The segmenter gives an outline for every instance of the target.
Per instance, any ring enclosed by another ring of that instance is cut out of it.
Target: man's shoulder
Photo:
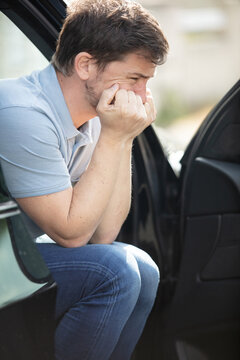
[[[29,75],[13,79],[6,79],[0,80],[0,117],[1,139],[4,135],[9,136],[17,128],[19,133],[27,135],[26,134],[39,132],[42,134],[49,134],[49,128],[55,132],[55,127],[52,120],[52,113],[45,94],[38,79],[40,71],[36,71]]]
[[[40,84],[38,81],[38,72],[36,71],[30,75],[14,79],[14,78],[10,79],[6,79],[0,80],[0,110],[9,108],[18,107],[32,108],[47,105],[43,95]]]

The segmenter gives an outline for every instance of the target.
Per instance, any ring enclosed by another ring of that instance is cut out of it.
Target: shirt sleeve
[[[9,191],[14,198],[18,198],[44,195],[65,190],[71,186],[70,175],[60,149],[60,143],[58,134],[54,125],[47,115],[40,111],[31,108],[17,107],[17,106],[0,110],[0,160],[7,187]]]

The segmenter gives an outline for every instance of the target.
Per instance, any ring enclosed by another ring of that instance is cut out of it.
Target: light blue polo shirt
[[[7,186],[13,198],[19,198],[44,195],[65,190],[78,181],[88,165],[100,134],[100,121],[98,117],[91,119],[78,130],[74,126],[58,81],[54,67],[50,65],[43,70],[34,72],[28,76],[15,79],[0,80],[0,161]]]

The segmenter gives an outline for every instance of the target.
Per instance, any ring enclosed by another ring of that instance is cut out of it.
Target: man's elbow
[[[52,229],[47,233],[55,242],[61,246],[68,248],[80,247],[85,245],[89,243],[96,244],[111,244],[117,237],[120,231],[121,227],[117,226],[105,228],[100,227],[95,230],[91,229],[90,231],[86,229],[81,231],[73,231],[73,229],[66,226],[56,229]]]
[[[98,231],[95,232],[90,241],[90,243],[97,244],[109,244],[113,243],[116,239],[119,233],[120,229],[113,229],[111,230],[102,232]]]
[[[63,247],[69,248],[80,247],[86,245],[92,237],[92,233],[87,233],[75,234],[70,231],[65,230],[67,231],[55,232],[54,232],[48,235],[56,242],[56,243]]]

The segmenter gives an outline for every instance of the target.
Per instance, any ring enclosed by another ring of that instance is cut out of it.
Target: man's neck
[[[78,79],[74,75],[70,76],[65,76],[56,70],[57,78],[63,94],[66,103],[72,119],[74,126],[78,128],[89,120],[97,115],[96,110],[92,107],[89,104],[86,100],[84,96],[85,92],[84,84]]]

